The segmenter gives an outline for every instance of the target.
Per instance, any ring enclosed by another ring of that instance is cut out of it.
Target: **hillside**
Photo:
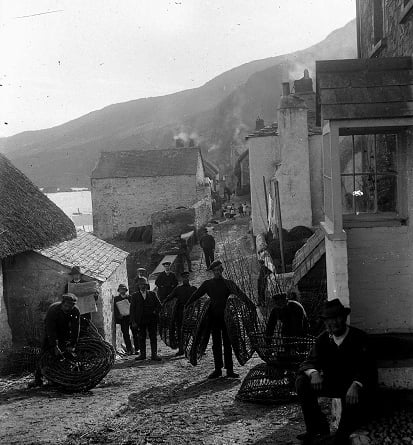
[[[197,141],[208,158],[223,166],[228,163],[231,144],[243,145],[245,135],[254,128],[255,120],[259,113],[266,122],[274,122],[281,92],[281,82],[288,80],[294,80],[302,76],[304,68],[308,68],[314,78],[315,60],[325,59],[352,58],[356,56],[355,20],[344,27],[331,33],[325,40],[307,49],[290,54],[254,61],[228,71],[213,79],[201,87],[165,96],[140,99],[109,106],[53,128],[22,133],[0,140],[0,151],[4,153],[39,186],[74,187],[90,186],[90,174],[101,151],[109,151],[131,149],[166,148],[174,145],[174,137],[182,132],[197,135]]]

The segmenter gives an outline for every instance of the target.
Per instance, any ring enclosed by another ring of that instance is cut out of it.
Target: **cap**
[[[81,271],[79,266],[73,266],[70,272],[69,271],[69,275],[81,274]]]
[[[62,295],[62,302],[70,302],[75,303],[77,302],[77,298],[75,294],[71,293],[66,293]]]
[[[128,288],[125,286],[127,285],[121,284],[119,285],[117,290],[119,291],[122,290],[126,290],[127,292]]]
[[[146,272],[146,269],[142,267],[140,267],[136,269],[138,270],[136,271],[141,272]]]

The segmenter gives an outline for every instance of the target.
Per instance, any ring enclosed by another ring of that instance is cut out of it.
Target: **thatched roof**
[[[0,258],[31,250],[43,248],[62,241],[70,239],[76,236],[76,230],[71,220],[51,201],[20,171],[4,156],[0,153]]]

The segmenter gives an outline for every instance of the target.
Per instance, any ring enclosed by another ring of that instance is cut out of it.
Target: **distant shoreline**
[[[86,187],[82,188],[83,187],[72,187],[68,188],[62,187],[63,188],[55,187],[43,187],[39,189],[46,194],[53,193],[72,192],[90,191],[90,189]]]

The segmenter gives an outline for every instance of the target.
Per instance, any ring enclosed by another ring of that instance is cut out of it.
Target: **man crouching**
[[[51,304],[46,314],[45,321],[45,334],[42,346],[42,352],[52,352],[57,358],[61,358],[73,356],[79,338],[80,326],[80,314],[79,310],[76,306],[77,298],[73,293],[66,293],[62,295],[62,301]],[[28,384],[29,388],[43,385],[43,383],[40,365],[38,362],[33,381]]]

